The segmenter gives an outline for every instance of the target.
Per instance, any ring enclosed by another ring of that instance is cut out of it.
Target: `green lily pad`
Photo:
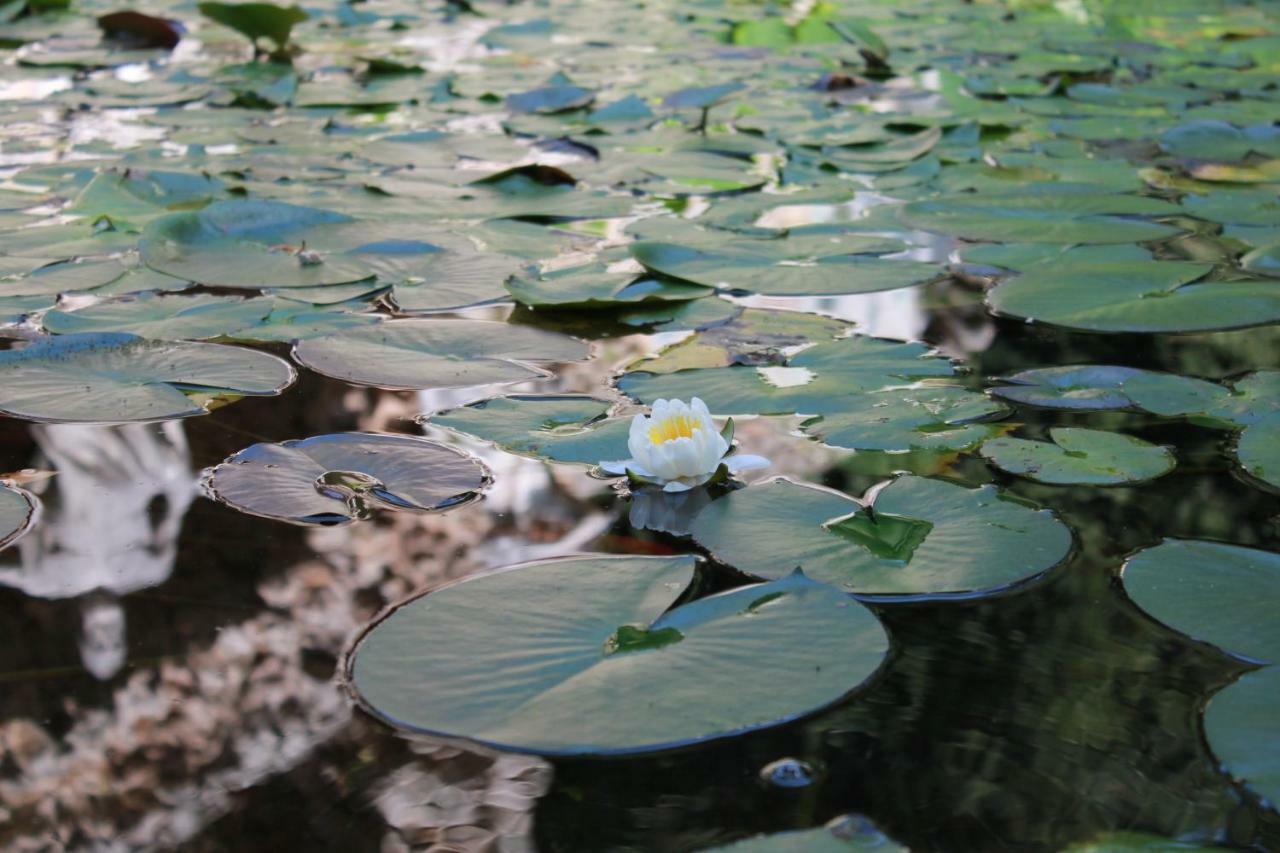
[[[1180,233],[1179,229],[1172,226],[1111,214],[1165,212],[1158,200],[1137,196],[1109,195],[1068,192],[1055,195],[1011,195],[995,197],[961,196],[909,203],[902,208],[900,215],[903,221],[915,228],[969,239],[1007,242],[1105,244],[1160,240]]]
[[[1218,281],[1189,284],[1209,272],[1210,265],[1167,261],[1059,265],[1034,269],[1001,283],[988,294],[988,305],[1000,313],[1037,322],[1092,331],[1129,332],[1185,332],[1240,328],[1280,320],[1280,289],[1269,282],[1247,281]]]
[[[582,265],[515,277],[508,282],[507,288],[516,301],[528,306],[551,306],[581,309],[612,307],[616,305],[649,301],[685,301],[702,297],[712,293],[711,288],[683,282],[659,280],[649,276],[641,277],[634,272],[611,272],[608,264],[598,260]]]
[[[1121,387],[1139,409],[1166,417],[1187,417],[1198,422],[1222,428],[1242,427],[1268,419],[1280,413],[1280,370],[1259,370],[1235,380],[1228,385],[1175,374],[1147,371],[1126,379]]]
[[[466,433],[498,445],[507,451],[553,461],[595,465],[601,461],[625,457],[631,418],[607,418],[611,405],[608,401],[582,396],[518,396],[513,395],[481,402],[431,418],[430,424]]]
[[[201,284],[250,289],[289,287],[310,287],[359,281],[375,273],[358,255],[327,255],[323,244],[307,237],[317,226],[351,221],[351,217],[334,212],[273,201],[232,200],[215,202],[199,211],[170,214],[149,222],[139,246],[145,264],[156,271]]]
[[[1170,473],[1177,463],[1170,449],[1130,436],[1092,429],[1059,427],[1049,430],[1052,443],[1009,437],[1000,437],[987,442],[981,449],[981,454],[1002,470],[1048,484],[1129,485],[1148,481]]]
[[[22,348],[0,352],[0,413],[41,422],[124,423],[204,415],[212,397],[276,396],[293,382],[296,374],[288,363],[267,353],[216,344],[154,341],[125,333],[87,333],[42,337]]]
[[[690,583],[697,560],[692,557],[615,557],[598,555],[525,564],[464,579],[402,604],[366,633],[353,651],[348,674],[359,697],[376,716],[403,728],[472,740],[505,749],[551,755],[611,755],[649,751],[710,740],[784,722],[828,705],[850,692],[877,669],[888,647],[884,630],[870,612],[831,587],[794,572],[770,583],[742,587],[672,608]]]
[[[903,474],[875,494],[869,511],[863,503],[836,491],[779,478],[734,491],[714,501],[696,517],[691,527],[692,536],[719,560],[747,574],[767,578],[780,576],[783,565],[799,565],[811,577],[856,593],[896,595],[965,594],[996,589],[1039,574],[1064,559],[1071,547],[1071,532],[1047,510],[1037,510],[1000,496],[993,486],[971,489],[941,481]]]
[[[308,20],[309,14],[297,6],[282,7],[275,4],[263,2],[235,3],[203,2],[198,4],[199,11],[207,17],[240,33],[256,43],[259,38],[266,38],[273,42],[278,50],[289,44],[291,31],[295,24]]]
[[[295,361],[322,374],[351,383],[400,390],[465,387],[492,384],[509,384],[550,375],[537,364],[579,361],[587,356],[587,346],[574,338],[530,327],[488,321],[451,319],[403,319],[341,331],[301,341],[293,350]]]
[[[1280,490],[1280,418],[1274,417],[1248,426],[1242,431],[1237,441],[1235,449],[1236,456],[1242,468],[1253,477]]]
[[[803,430],[831,446],[860,451],[869,450],[895,452],[918,450],[972,451],[988,439],[1003,433],[1009,427],[985,422],[1009,412],[1004,406],[981,395],[961,388],[923,384],[917,387],[875,392],[863,395],[857,410],[826,414],[802,425]]]
[[[485,466],[458,450],[416,437],[362,433],[338,433],[279,443],[260,443],[244,449],[209,471],[206,483],[213,497],[243,512],[303,525],[334,525],[369,517],[376,510],[434,511],[454,507],[477,498],[490,481]]]
[[[1129,395],[1122,390],[1126,380],[1136,377],[1145,372],[1139,369],[1120,366],[1102,365],[1071,365],[1067,366],[1028,369],[999,379],[1006,384],[989,389],[992,394],[1016,402],[1045,408],[1088,411],[1100,411],[1129,408],[1135,405]]]
[[[145,338],[176,340],[197,340],[227,336],[261,323],[272,310],[272,303],[265,299],[246,299],[205,294],[163,296],[144,292],[140,296],[101,303],[72,311],[57,309],[47,312],[43,318],[44,329],[55,334],[106,332],[128,332]]]
[[[1224,163],[1238,163],[1251,154],[1280,158],[1280,131],[1270,124],[1243,128],[1236,127],[1227,122],[1214,120],[1198,120],[1176,126],[1163,134],[1160,141],[1161,147],[1176,157],[1188,159]]]
[[[403,312],[436,311],[461,308],[501,300],[508,296],[504,283],[524,266],[521,260],[506,255],[494,254],[446,252],[434,257],[410,280],[396,284],[392,297],[395,306]],[[380,279],[386,275],[379,268]]]
[[[719,415],[792,414],[822,415],[844,413],[861,407],[863,394],[932,377],[948,377],[956,374],[954,365],[922,344],[888,341],[862,336],[856,336],[813,346],[788,359],[783,365],[748,365],[682,370],[661,375],[640,370],[623,375],[616,386],[629,396],[647,404],[658,398],[702,398],[712,412]]]
[[[35,521],[41,504],[36,497],[22,488],[0,481],[0,550],[12,544],[29,530]]]
[[[1123,583],[1130,598],[1142,609],[1165,625],[1229,652],[1273,665],[1248,674],[1213,697],[1205,714],[1205,732],[1214,753],[1234,773],[1274,804],[1280,802],[1280,748],[1276,747],[1280,726],[1274,711],[1280,696],[1280,670],[1273,664],[1280,660],[1280,625],[1272,616],[1272,605],[1280,591],[1280,554],[1213,542],[1186,540],[1168,540],[1133,556],[1123,567]]]
[[[162,214],[182,209],[196,209],[209,203],[223,193],[224,186],[221,181],[206,175],[181,172],[130,170],[97,173],[64,211],[98,221],[102,216],[116,228],[146,221]]]
[[[669,243],[639,242],[629,246],[633,257],[649,269],[680,279],[708,286],[781,296],[867,293],[917,285],[937,277],[941,271],[935,266],[911,261],[849,255],[828,255],[801,262],[765,253],[773,241],[761,241],[759,252],[702,250]]]
[[[63,262],[41,267],[20,278],[0,280],[0,297],[14,297],[58,294],[92,290],[102,287],[123,277],[127,271],[126,267],[114,260],[105,261]]]

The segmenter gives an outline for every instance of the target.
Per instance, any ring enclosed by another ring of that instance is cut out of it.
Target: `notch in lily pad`
[[[303,525],[338,525],[370,517],[376,510],[425,512],[448,509],[476,499],[492,479],[482,464],[461,451],[417,437],[363,433],[338,433],[285,442],[254,444],[209,471],[205,482],[212,497],[242,512]]]
[[[871,611],[834,588],[793,571],[769,583],[749,585],[677,605],[688,594],[699,560],[694,556],[654,557],[588,555],[518,565],[466,578],[400,604],[370,628],[354,647],[347,664],[348,680],[367,709],[390,724],[413,731],[465,739],[501,749],[549,755],[617,755],[680,747],[780,724],[828,706],[854,690],[879,669],[889,646],[886,633]]]

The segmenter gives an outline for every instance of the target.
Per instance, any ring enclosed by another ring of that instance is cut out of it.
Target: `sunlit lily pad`
[[[727,367],[682,370],[662,375],[639,371],[628,373],[618,380],[618,389],[645,404],[659,398],[702,398],[713,413],[724,415],[747,414],[839,414],[859,407],[864,393],[907,384],[919,379],[953,376],[956,367],[921,344],[895,342],[860,336],[815,345],[778,365],[734,365]]]
[[[154,270],[202,284],[237,288],[304,287],[351,282],[372,276],[375,272],[356,255],[327,254],[325,245],[307,237],[316,226],[351,221],[351,217],[335,212],[272,201],[252,200],[218,201],[199,211],[170,214],[148,223],[140,245],[143,261]]]
[[[552,461],[591,464],[625,456],[631,418],[607,418],[610,402],[583,396],[510,396],[485,401],[431,418],[431,424],[463,432],[497,444],[509,452],[530,455]]]
[[[7,547],[28,531],[34,522],[38,513],[39,500],[29,492],[16,486],[0,481],[0,549]]]
[[[229,335],[260,323],[272,311],[272,302],[264,299],[246,299],[205,294],[162,296],[144,293],[136,297],[101,303],[72,311],[57,309],[47,312],[42,320],[45,330],[57,334],[100,332],[128,332],[142,337],[173,340],[199,340]]]
[[[31,420],[51,422],[116,423],[156,420],[206,414],[208,401],[215,397],[276,395],[293,382],[296,373],[288,363],[272,355],[243,348],[201,343],[153,341],[125,333],[84,333],[41,338],[21,348],[0,352],[0,413]]]
[[[1059,427],[1049,430],[1052,443],[1011,437],[1000,437],[987,442],[981,449],[982,455],[1002,470],[1048,484],[1129,485],[1157,478],[1173,470],[1177,462],[1169,449],[1128,435],[1084,428]]]
[[[114,260],[102,261],[64,262],[41,267],[22,277],[0,280],[0,297],[44,295],[93,290],[121,278],[127,272],[126,267]]]
[[[360,433],[339,433],[280,443],[263,443],[250,446],[211,470],[206,481],[213,497],[245,513],[302,524],[339,524],[368,517],[375,510],[428,511],[446,509],[475,499],[490,480],[483,465],[458,450],[417,437]]]
[[[1070,530],[1046,510],[1037,510],[1001,496],[992,485],[971,489],[941,481],[902,475],[874,494],[871,511],[854,499],[836,491],[779,478],[738,490],[717,499],[697,516],[691,528],[693,537],[718,559],[749,575],[778,578],[784,566],[801,566],[809,576],[857,593],[896,595],[966,593],[999,588],[1043,572],[1065,558],[1071,546]]]
[[[301,341],[294,349],[295,360],[318,373],[352,383],[392,389],[454,388],[489,384],[508,384],[549,375],[538,364],[575,361],[587,356],[587,345],[570,337],[529,327],[488,321],[443,319],[405,319],[345,330]]]
[[[1232,653],[1272,665],[1247,675],[1212,698],[1205,715],[1206,734],[1215,755],[1235,774],[1273,803],[1280,803],[1280,748],[1276,747],[1280,726],[1275,710],[1280,694],[1280,624],[1273,617],[1274,603],[1280,592],[1280,554],[1214,542],[1168,539],[1160,545],[1138,552],[1123,568],[1124,589],[1139,607],[1167,626]]]
[[[613,272],[603,261],[594,261],[587,264],[516,276],[508,282],[507,288],[517,301],[525,305],[588,308],[610,307],[623,303],[636,303],[648,301],[685,301],[702,297],[712,292],[708,287],[678,281],[660,280],[650,276],[641,276],[634,272]]]
[[[670,243],[639,242],[630,246],[632,255],[647,268],[676,278],[709,286],[764,294],[789,296],[864,293],[913,286],[937,277],[941,272],[936,266],[916,262],[855,255],[829,255],[798,261],[766,254],[771,242],[762,240],[760,250],[753,254],[744,250],[724,251],[702,250]]]
[[[1004,406],[980,394],[960,388],[922,384],[914,387],[862,394],[857,409],[822,415],[819,419],[802,424],[804,431],[819,438],[826,444],[846,449],[903,452],[913,450],[940,450],[969,451],[1008,428],[987,422],[1008,412]]]
[[[1093,331],[1130,332],[1188,332],[1246,327],[1280,320],[1280,290],[1270,281],[1220,281],[1192,283],[1210,270],[1210,265],[1167,261],[1141,262],[1056,265],[1031,270],[998,285],[988,295],[989,306],[1001,313],[1043,323]]]
[[[1039,243],[1086,244],[1128,243],[1164,239],[1180,232],[1173,226],[1113,214],[1168,212],[1160,200],[1134,196],[1093,194],[1072,192],[1053,195],[1009,195],[997,197],[961,196],[909,203],[902,208],[902,219],[913,227],[975,240]]]
[[[366,633],[354,650],[348,669],[356,692],[373,713],[392,724],[417,731],[459,737],[522,752],[563,755],[635,753],[709,740],[783,722],[829,705],[858,686],[877,669],[888,647],[884,630],[870,612],[835,589],[788,570],[771,583],[742,587],[670,609],[690,585],[697,558],[589,556],[526,564],[467,578],[404,603]]]

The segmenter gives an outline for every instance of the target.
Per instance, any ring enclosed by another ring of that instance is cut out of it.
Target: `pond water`
[[[632,3],[324,2],[297,7],[154,2],[134,16],[100,0],[0,3],[0,809],[0,846],[7,850],[667,851],[1280,849],[1280,688],[1274,603],[1280,592],[1280,9],[1248,2],[1059,0]],[[663,474],[676,439],[711,449],[707,465]],[[697,398],[709,408],[664,421],[655,400]]]

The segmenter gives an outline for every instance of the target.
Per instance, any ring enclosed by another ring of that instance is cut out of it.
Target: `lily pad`
[[[293,356],[300,364],[325,375],[351,383],[400,390],[465,387],[492,384],[509,384],[550,375],[537,364],[577,361],[587,356],[587,346],[574,338],[529,327],[488,321],[451,319],[403,319],[341,331],[304,340],[294,347]]]
[[[1077,264],[1037,268],[1002,283],[988,294],[988,304],[997,312],[1038,322],[1092,331],[1127,332],[1187,332],[1239,328],[1280,320],[1280,289],[1270,282],[1248,281],[1218,281],[1190,284],[1210,270],[1210,265],[1165,261]]]
[[[259,324],[273,310],[270,300],[221,297],[207,294],[161,296],[153,294],[142,294],[137,297],[101,303],[72,311],[57,309],[47,312],[43,319],[44,329],[55,334],[102,332],[126,332],[153,339],[196,340],[226,336]]]
[[[0,413],[37,422],[124,423],[194,416],[207,413],[210,400],[217,397],[268,396],[280,393],[294,381],[296,373],[288,363],[267,353],[216,344],[153,341],[126,333],[83,333],[40,338],[22,348],[0,352]]]
[[[1280,670],[1273,664],[1280,660],[1280,625],[1272,616],[1272,605],[1280,591],[1280,554],[1214,542],[1187,540],[1168,540],[1133,556],[1123,567],[1123,583],[1130,598],[1142,609],[1165,625],[1239,656],[1273,665],[1247,674],[1212,698],[1205,716],[1205,729],[1211,748],[1233,774],[1241,777],[1272,803],[1280,803],[1280,748],[1276,747],[1280,725],[1274,712],[1280,697]]]
[[[505,749],[551,755],[611,755],[649,751],[706,741],[784,722],[831,704],[854,689],[877,669],[888,647],[884,631],[870,611],[828,586],[791,572],[770,583],[743,587],[672,608],[692,581],[696,557],[618,557],[598,555],[525,564],[464,579],[402,604],[366,633],[351,655],[349,676],[359,697],[374,714],[402,728],[472,740]]]
[[[352,282],[373,276],[374,272],[358,255],[325,254],[325,246],[307,235],[318,226],[351,221],[351,217],[334,212],[273,201],[234,200],[214,202],[200,211],[170,214],[149,222],[139,246],[144,262],[155,271],[202,284],[236,288],[305,287]]]
[[[583,396],[530,396],[503,396],[430,418],[432,424],[472,435],[483,440],[493,442],[509,452],[533,456],[552,461],[595,465],[601,461],[625,456],[631,418],[607,418],[610,402]]]
[[[601,261],[593,261],[586,264],[515,277],[507,283],[507,288],[515,299],[524,305],[565,307],[578,309],[599,308],[649,301],[685,301],[702,297],[712,292],[710,288],[685,282],[660,280],[649,276],[638,276],[636,272],[612,272],[609,265]]]
[[[992,198],[961,196],[909,203],[902,208],[901,219],[912,227],[974,240],[986,240],[1003,242],[1105,244],[1160,240],[1181,233],[1177,227],[1112,214],[1139,213],[1151,209],[1161,212],[1158,200],[1134,196],[1063,193],[1059,195],[1011,195]]]
[[[0,550],[12,544],[30,529],[37,517],[40,505],[39,499],[24,489],[0,481]]]
[[[917,285],[939,276],[942,272],[935,266],[918,262],[851,255],[829,255],[801,261],[760,253],[703,250],[669,243],[639,242],[630,247],[632,255],[647,268],[677,278],[708,286],[779,296],[792,296],[867,293]]]
[[[972,451],[988,439],[1003,433],[1010,427],[985,422],[1008,413],[1004,406],[982,395],[961,388],[923,384],[916,387],[869,393],[862,396],[857,409],[824,415],[802,425],[803,430],[831,446],[860,451],[867,450],[898,452],[917,450]]]
[[[232,3],[214,2],[203,2],[197,5],[200,12],[211,19],[240,33],[256,43],[259,38],[266,38],[273,42],[278,50],[289,44],[291,31],[295,25],[308,19],[308,14],[296,5],[287,7],[265,2]]]
[[[1274,417],[1248,426],[1242,431],[1237,441],[1235,451],[1237,459],[1244,470],[1253,477],[1280,490],[1280,418]]]
[[[702,398],[713,413],[723,415],[789,414],[838,414],[859,407],[863,393],[910,384],[918,379],[953,376],[956,368],[949,360],[938,356],[924,344],[888,341],[862,336],[856,336],[814,346],[791,357],[782,365],[734,365],[727,367],[681,370],[673,373],[657,374],[641,371],[627,373],[618,380],[618,389],[646,404],[658,398]]]
[[[999,379],[1006,384],[991,388],[989,393],[1016,402],[1045,408],[1088,411],[1100,411],[1129,408],[1135,405],[1123,388],[1124,382],[1145,372],[1136,368],[1106,365],[1070,365],[1066,366],[1029,369]]]
[[[882,853],[907,853],[907,849],[889,839],[869,821],[861,816],[851,815],[835,819],[823,827],[756,836],[726,845],[706,849],[705,853],[847,853],[851,851],[878,851]]]
[[[455,449],[417,437],[363,433],[338,433],[279,443],[260,443],[244,449],[209,471],[207,485],[213,497],[245,513],[306,525],[342,524],[369,517],[375,510],[433,511],[454,507],[477,498],[490,481],[484,465]]]
[[[751,576],[780,577],[781,565],[798,565],[811,577],[859,594],[898,595],[938,594],[951,595],[993,590],[1037,575],[1061,561],[1071,549],[1071,532],[1047,510],[1037,510],[1001,496],[992,485],[971,489],[937,480],[903,474],[876,493],[870,507],[837,491],[778,477],[718,498],[697,516],[691,528],[693,538],[721,561]]]
[[[1091,429],[1060,427],[1049,430],[1052,443],[1003,436],[987,442],[981,449],[982,455],[1002,470],[1047,484],[1130,485],[1155,479],[1173,470],[1177,462],[1169,449],[1128,435]]]

